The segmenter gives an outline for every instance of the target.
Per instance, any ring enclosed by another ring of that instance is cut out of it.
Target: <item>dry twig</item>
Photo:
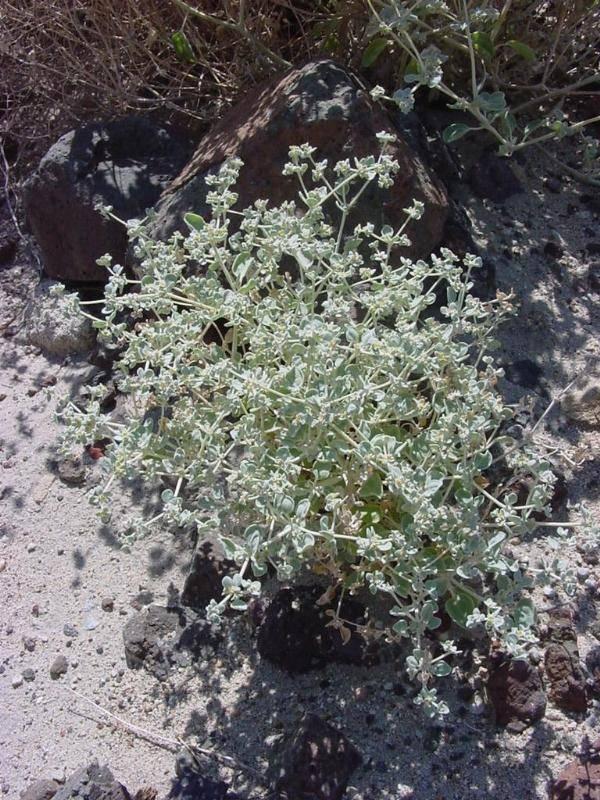
[[[179,751],[182,747],[188,750],[193,757],[202,756],[218,761],[228,768],[250,774],[262,785],[266,785],[266,781],[262,773],[230,756],[192,744],[181,738],[171,738],[131,723],[107,709],[101,706],[93,700],[70,688],[71,693],[92,706],[102,714],[109,718],[110,723],[116,728],[120,727],[154,745],[175,752]],[[73,713],[79,713],[72,709]]]

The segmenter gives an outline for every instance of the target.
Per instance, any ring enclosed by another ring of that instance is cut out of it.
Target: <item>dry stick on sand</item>
[[[126,730],[156,746],[175,752],[182,748],[186,748],[195,759],[200,755],[220,761],[226,766],[234,770],[246,772],[251,775],[263,785],[268,785],[265,778],[260,772],[230,756],[224,755],[215,751],[190,744],[181,738],[173,739],[151,731],[129,722],[113,713],[77,691],[69,689],[72,694],[91,705],[100,712],[110,718],[114,727],[122,727]],[[69,709],[75,714],[80,714],[75,709]]]

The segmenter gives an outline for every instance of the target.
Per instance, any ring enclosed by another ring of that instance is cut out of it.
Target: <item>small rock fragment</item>
[[[70,623],[66,623],[63,628],[63,632],[65,636],[70,638],[74,638],[78,636],[78,631],[76,627]]]
[[[499,725],[506,726],[510,723],[519,721],[530,724],[539,720],[544,716],[546,705],[546,698],[538,670],[525,661],[519,660],[506,659],[500,661],[492,667],[488,681],[488,693],[496,713],[496,720]]]
[[[116,780],[107,765],[100,767],[95,759],[90,765],[79,770],[69,777],[65,783],[54,796],[54,800],[73,800],[77,798],[88,800],[131,800],[131,795],[123,785]]]
[[[158,796],[158,792],[155,788],[151,787],[143,787],[138,790],[134,796],[133,800],[157,800]]]
[[[559,179],[553,176],[549,176],[543,180],[545,187],[551,192],[557,194],[561,191],[561,183]]]
[[[215,781],[202,775],[197,765],[187,752],[183,752],[178,755],[175,769],[177,777],[174,781],[167,800],[212,800],[235,800],[239,796],[228,793],[228,784],[222,781]]]
[[[75,313],[70,298],[53,294],[54,287],[59,286],[58,282],[43,280],[35,288],[31,299],[24,310],[24,332],[29,343],[37,346],[47,353],[61,357],[90,350],[95,340],[95,333],[90,320],[80,314]]]
[[[102,610],[109,613],[114,610],[114,598],[110,596],[104,596],[101,601],[101,606]]]
[[[168,662],[165,656],[164,640],[174,636],[176,632],[185,626],[185,618],[180,609],[166,608],[155,605],[151,605],[134,615],[126,624],[123,631],[123,636],[127,666],[132,669],[137,669],[145,666],[160,680],[165,680],[168,670]]]
[[[576,712],[583,712],[587,710],[587,703],[585,679],[580,666],[576,645],[573,650],[562,644],[550,644],[546,650],[545,659],[545,670],[550,685],[549,690],[549,696],[553,703],[564,710]]]
[[[40,779],[31,784],[20,796],[20,800],[50,800],[54,797],[60,786],[56,781],[49,779]]]
[[[59,655],[52,664],[50,668],[50,675],[52,679],[58,679],[67,672],[68,668],[68,663],[67,658],[63,655]]]
[[[574,627],[570,610],[567,608],[558,610],[551,615],[549,622],[548,637],[550,641],[546,649],[545,658],[545,669],[549,684],[549,696],[553,703],[564,710],[576,712],[584,712],[587,708],[586,686],[585,677],[581,667],[577,643],[577,633]]]
[[[85,474],[86,476],[85,466],[82,459],[76,455],[59,460],[57,468],[60,479],[66,484],[74,486],[81,486],[85,481]]]
[[[590,677],[589,682],[590,692],[596,697],[600,698],[600,646],[594,646],[588,653],[585,659],[585,663]]]
[[[552,258],[556,259],[560,259],[564,254],[563,248],[555,241],[550,240],[545,243],[543,250],[544,254]]]

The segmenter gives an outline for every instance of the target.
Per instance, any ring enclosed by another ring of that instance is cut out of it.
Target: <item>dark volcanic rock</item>
[[[344,645],[339,632],[332,627],[326,627],[331,618],[326,615],[324,607],[316,605],[316,601],[322,593],[322,589],[318,587],[298,586],[281,589],[272,600],[258,629],[257,648],[261,656],[291,673],[299,673],[323,666],[327,662],[366,664],[376,661],[376,654],[359,634],[353,633],[348,643]],[[341,616],[352,621],[360,620],[364,613],[364,607],[356,601],[348,600],[342,604]]]
[[[554,515],[564,511],[568,497],[568,485],[564,474],[555,470],[556,479],[552,495],[549,500],[550,511]],[[511,484],[511,489],[517,493],[517,505],[521,505],[525,504],[533,487],[535,486],[535,480],[532,475],[521,476],[514,484]],[[535,511],[532,515],[537,521],[543,521],[548,518],[542,511]]]
[[[151,605],[133,616],[126,624],[123,633],[127,665],[134,670],[144,667],[159,680],[165,680],[172,666],[198,657],[202,647],[208,644],[213,646],[218,642],[218,638],[207,621],[194,615],[187,615],[183,608]]]
[[[576,712],[583,712],[587,710],[586,686],[585,678],[581,668],[576,646],[572,648],[562,644],[551,644],[546,648],[545,659],[545,670],[549,685],[549,696],[552,702],[565,710]]]
[[[225,558],[222,546],[216,537],[209,536],[198,542],[189,572],[185,581],[181,597],[181,604],[192,608],[203,610],[212,599],[220,598],[222,591],[222,578],[237,569],[235,563]]]
[[[134,615],[127,623],[123,631],[123,636],[127,665],[134,670],[144,666],[160,680],[165,680],[168,670],[168,660],[166,656],[166,640],[175,638],[176,634],[181,632],[185,626],[185,616],[179,608],[167,608],[155,605],[151,605]]]
[[[588,376],[586,383],[580,388],[574,388],[564,396],[561,402],[562,408],[568,417],[581,427],[589,429],[600,430],[600,379],[596,376]]]
[[[544,716],[546,705],[546,698],[538,670],[525,661],[519,660],[506,660],[493,666],[489,676],[487,688],[489,696],[495,711],[496,721],[499,725],[505,726],[517,722],[530,724],[539,720]]]
[[[584,742],[579,757],[565,767],[552,785],[550,793],[550,800],[600,800],[600,739],[591,744]]]
[[[158,800],[158,790],[152,787],[143,787],[137,791],[134,797],[134,800]]]
[[[241,210],[260,198],[268,199],[273,206],[297,198],[297,180],[282,176],[282,170],[288,159],[289,146],[307,142],[317,148],[317,159],[328,159],[330,164],[346,158],[361,157],[379,153],[380,145],[375,134],[381,131],[397,133],[390,118],[342,67],[327,59],[318,59],[267,82],[252,90],[213,127],[200,143],[192,159],[179,176],[169,187],[156,207],[157,217],[149,230],[158,238],[163,240],[176,230],[186,232],[182,215],[191,210],[204,216],[211,215],[206,200],[205,176],[214,173],[227,158],[238,156],[245,162],[235,189],[239,196],[237,208]],[[349,226],[370,221],[379,226],[385,223],[397,227],[406,219],[402,209],[416,199],[425,203],[425,215],[415,224],[411,223],[406,231],[413,244],[403,254],[419,258],[429,255],[441,239],[447,212],[447,195],[438,178],[429,173],[421,160],[401,136],[397,142],[385,150],[401,164],[392,189],[382,190],[373,185],[368,188],[349,216]]]
[[[600,646],[594,646],[588,653],[586,656],[585,663],[590,677],[588,685],[589,685],[591,692],[594,696],[600,698]]]
[[[59,678],[63,675],[68,671],[68,661],[64,655],[60,655],[55,658],[50,668],[50,674],[51,678],[55,680]]]
[[[350,776],[362,760],[360,754],[351,742],[340,732],[314,714],[305,714],[298,728],[289,738],[286,744],[276,780],[276,790],[287,800],[338,800],[342,799]]]
[[[75,772],[58,791],[54,796],[54,800],[131,800],[131,796],[125,787],[116,780],[107,765],[100,767],[97,761],[93,761],[90,765]]]
[[[577,644],[577,634],[572,622],[571,612],[567,609],[560,609],[550,617],[548,635],[550,642],[546,648],[545,659],[545,670],[549,685],[549,697],[553,703],[567,711],[584,712],[587,708],[586,685],[585,677],[581,666]]]
[[[171,790],[167,796],[168,800],[228,800],[234,796],[228,793],[228,785],[221,781],[214,781],[199,774],[194,772],[174,780]]]
[[[36,781],[27,788],[20,796],[20,800],[51,800],[56,794],[60,787],[60,785],[55,781],[51,779],[42,779]]]
[[[86,469],[82,459],[77,456],[70,456],[61,459],[57,465],[58,475],[63,482],[69,485],[76,486],[80,486],[85,483],[86,473]]]
[[[143,117],[129,117],[117,121],[88,125],[66,134],[53,145],[42,160],[37,171],[25,184],[23,197],[28,223],[42,251],[45,273],[51,277],[65,281],[84,282],[106,282],[107,271],[94,262],[108,251],[117,262],[123,263],[128,245],[125,227],[116,222],[104,219],[95,208],[96,203],[112,206],[116,215],[125,220],[145,215],[146,210],[153,206],[168,183],[182,168],[191,154],[191,143],[165,126]]]
[[[554,259],[560,259],[564,254],[563,248],[555,241],[550,240],[545,243],[543,250],[544,254]]]

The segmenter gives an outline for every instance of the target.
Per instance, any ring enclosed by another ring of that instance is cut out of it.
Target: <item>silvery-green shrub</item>
[[[315,160],[312,146],[292,147],[285,173],[299,180],[299,202],[273,207],[263,200],[239,212],[234,189],[241,162],[233,159],[208,180],[212,220],[186,214],[190,234],[152,242],[141,223],[129,223],[142,278],[134,281],[105,259],[111,273],[97,326],[100,341],[117,352],[116,383],[129,400],[127,420],[118,422],[99,408],[103,387],[91,387],[87,406],[69,403],[62,414],[67,419],[66,448],[107,437],[111,440],[102,463],[108,479],[92,496],[107,516],[115,479],[168,480],[158,516],[135,523],[132,536],[158,522],[218,534],[239,572],[223,580],[223,597],[208,606],[208,618],[218,624],[228,607],[241,610],[261,591],[261,580],[271,565],[281,582],[293,580],[302,570],[311,569],[329,585],[324,597],[334,600],[330,620],[346,641],[355,626],[362,633],[407,642],[407,673],[422,686],[417,700],[430,715],[447,712],[432,683],[451,672],[456,646],[451,636],[437,642],[434,633],[448,614],[458,630],[477,626],[518,656],[532,639],[533,610],[528,591],[538,581],[566,576],[566,566],[555,558],[534,571],[505,551],[505,540],[525,535],[537,526],[532,514],[546,512],[555,476],[529,440],[513,438],[505,431],[514,414],[495,388],[500,372],[489,353],[496,325],[511,308],[506,294],[484,302],[469,293],[480,258],[459,259],[447,250],[427,261],[403,258],[406,224],[423,213],[420,202],[406,208],[406,223],[398,230],[350,221],[358,198],[371,182],[389,188],[399,165],[384,151],[390,136],[381,134],[381,155],[331,164]],[[339,616],[343,597],[365,590],[387,602],[385,616],[359,627]],[[519,475],[527,476],[528,494],[519,501],[515,485]]]

